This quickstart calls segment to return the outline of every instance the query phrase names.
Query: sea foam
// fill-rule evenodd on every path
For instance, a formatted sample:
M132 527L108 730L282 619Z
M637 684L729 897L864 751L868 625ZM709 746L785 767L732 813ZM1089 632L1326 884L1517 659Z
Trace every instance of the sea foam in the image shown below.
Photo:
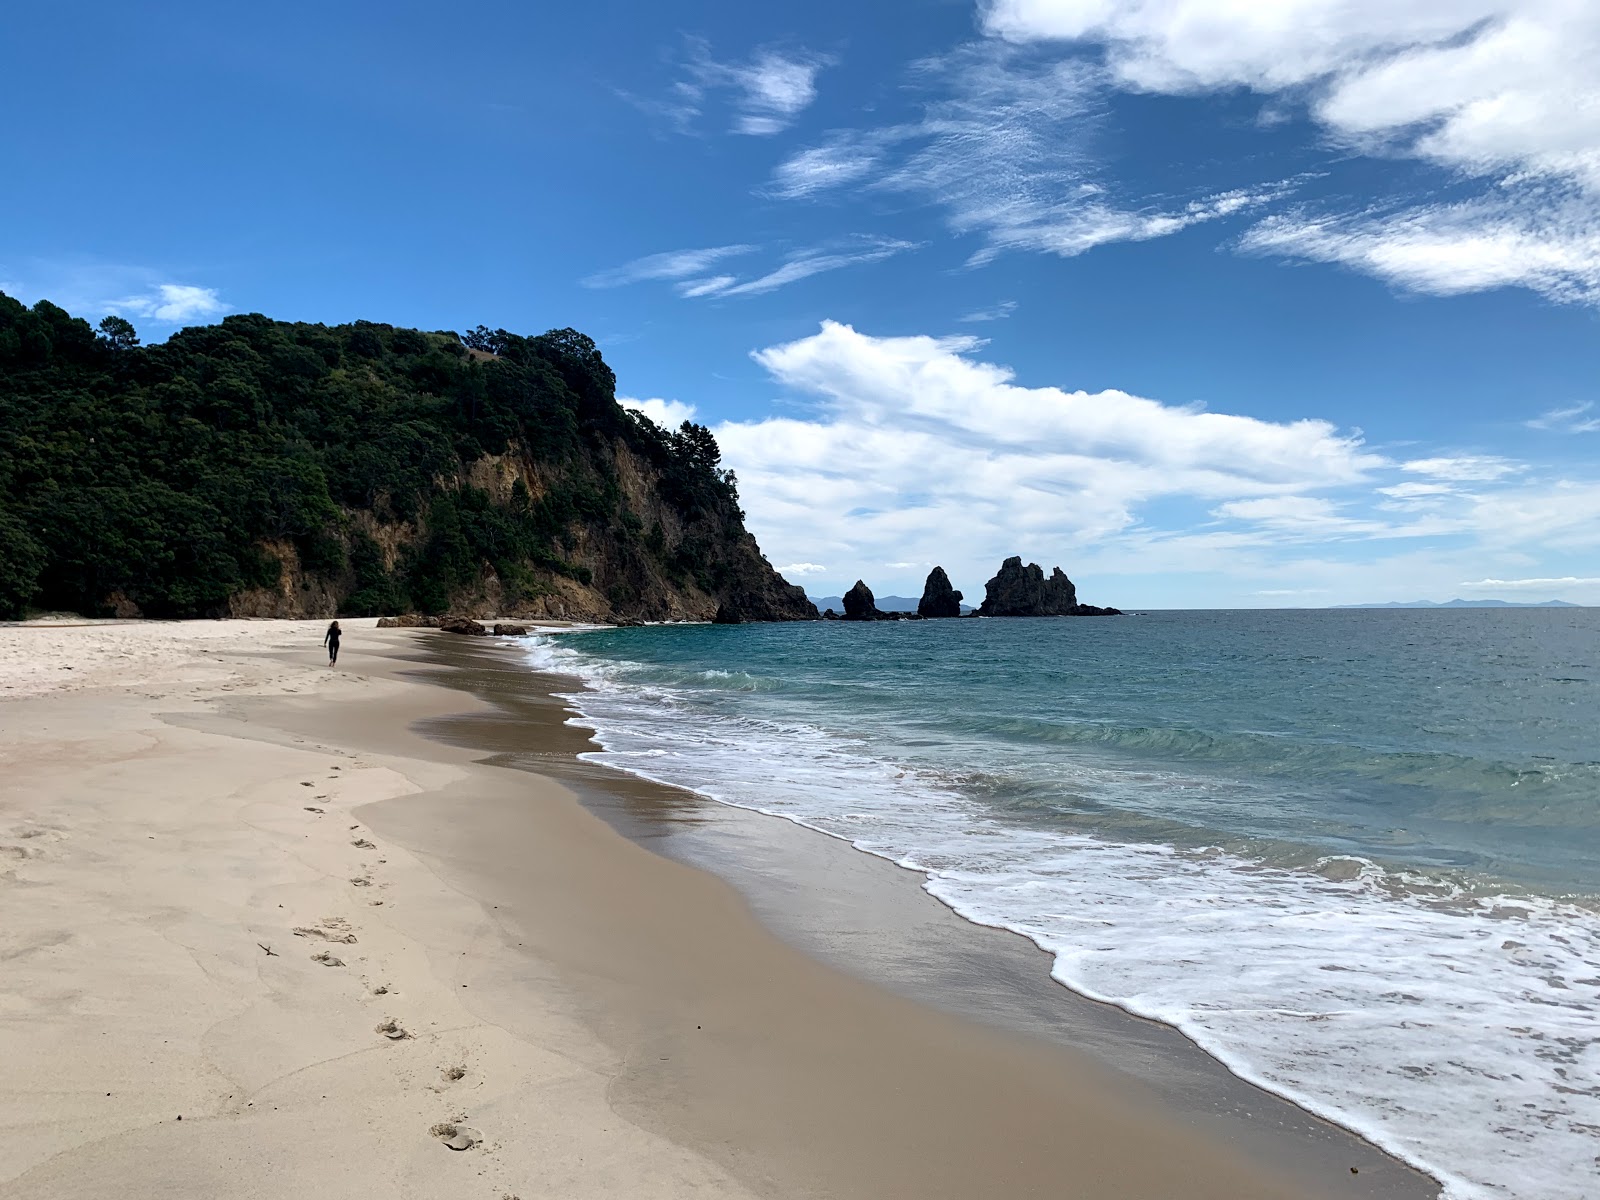
M794 722L708 711L689 688L662 685L658 668L586 655L551 637L527 648L530 667L578 676L586 686L567 695L602 748L590 759L825 832L926 876L926 889L969 920L1022 933L1054 956L1053 977L1073 990L1178 1028L1239 1075L1369 1139L1441 1180L1450 1199L1584 1200L1594 1196L1600 1126L1600 916L1588 908L1536 896L1468 894L1430 877L1385 870L1359 858L1329 855L1302 869L1285 869L1215 848L1125 842L1004 820L957 786L879 753L871 742Z

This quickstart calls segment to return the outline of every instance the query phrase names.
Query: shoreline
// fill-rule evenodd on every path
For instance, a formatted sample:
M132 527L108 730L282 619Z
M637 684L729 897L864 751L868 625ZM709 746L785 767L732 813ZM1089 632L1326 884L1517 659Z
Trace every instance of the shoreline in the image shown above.
M587 727L565 723L577 711L553 693L584 690L582 678L512 667L510 693L503 688L498 655L515 645L489 647L449 641L429 645L428 654L452 671L436 681L500 706L508 720L439 718L420 727L427 735L493 753L492 761L556 776L610 826L654 852L716 875L734 886L765 926L810 956L917 1003L1008 1032L1066 1046L1147 1087L1184 1122L1279 1169L1325 1178L1354 1166L1376 1195L1435 1196L1439 1182L1361 1134L1237 1073L1178 1029L1077 992L1050 975L1053 956L1019 932L974 921L925 889L927 875L857 847L846 839L786 817L726 803L621 768L577 760L577 754L598 748ZM523 758L528 726L538 724L562 743L561 755Z
M441 733L507 731L501 711L458 695L466 666L437 667L427 635L352 628L337 672L326 671L303 625L237 622L210 629L227 645L172 662L139 659L140 632L54 631L70 654L96 637L145 667L86 662L85 687L5 704L3 840L25 851L0 864L0 894L32 901L0 947L16 970L0 988L0 1046L18 1067L0 1087L0 1126L22 1151L0 1176L6 1197L98 1195L112 1182L126 1195L710 1195L719 1196L1044 1195L1077 1185L1098 1197L1432 1195L1400 1164L1384 1191L1377 1171L1313 1178L1269 1162L1080 1051L912 1002L806 951L795 929L768 930L761 905L722 880L619 835L555 768L573 764L562 707L545 696L550 721L503 749L464 746ZM664 787L598 787L635 816L679 802ZM457 1155L430 1131L453 1122L478 1131L479 1145ZM1010 938L969 924L903 879L895 886L983 938ZM829 838L810 838L887 874L892 868ZM348 959L340 969L311 962L311 940ZM411 1036L390 1040L374 1028L392 1018Z

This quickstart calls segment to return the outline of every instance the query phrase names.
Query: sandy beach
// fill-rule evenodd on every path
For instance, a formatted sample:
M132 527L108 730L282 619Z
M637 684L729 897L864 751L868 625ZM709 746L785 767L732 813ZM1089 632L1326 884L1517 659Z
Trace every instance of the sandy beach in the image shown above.
M571 735L505 745L437 734L476 721L501 729L505 713L459 689L442 687L427 641L450 636L349 623L338 669L327 668L317 622L257 621L0 627L0 998L0 1197L424 1197L745 1196L1426 1197L1433 1185L1366 1147L1359 1159L1303 1162L1270 1141L1226 1135L1108 1057L966 1017L865 980L779 936L728 881L648 849L590 811L558 768L571 762Z

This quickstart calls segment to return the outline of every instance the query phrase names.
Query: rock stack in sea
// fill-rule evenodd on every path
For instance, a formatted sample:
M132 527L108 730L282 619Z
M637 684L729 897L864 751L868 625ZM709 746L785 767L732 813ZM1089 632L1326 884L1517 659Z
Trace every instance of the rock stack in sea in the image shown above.
M1031 562L1025 568L1019 555L1005 560L996 576L987 583L985 600L978 610L981 616L1064 616L1121 615L1119 610L1078 603L1075 585L1057 566L1047 579L1040 566Z
M928 576L917 610L919 616L930 619L960 617L963 594L954 589L942 566L935 566Z
M883 619L884 615L877 608L872 590L860 579L843 597L844 620L866 621Z

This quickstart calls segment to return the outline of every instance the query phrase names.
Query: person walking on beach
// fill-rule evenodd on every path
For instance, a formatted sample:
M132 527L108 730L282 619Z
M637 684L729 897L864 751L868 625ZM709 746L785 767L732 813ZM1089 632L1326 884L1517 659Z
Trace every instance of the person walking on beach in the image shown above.
M334 620L327 629L324 640L324 644L329 652L329 666L335 665L338 656L341 631L338 620Z

